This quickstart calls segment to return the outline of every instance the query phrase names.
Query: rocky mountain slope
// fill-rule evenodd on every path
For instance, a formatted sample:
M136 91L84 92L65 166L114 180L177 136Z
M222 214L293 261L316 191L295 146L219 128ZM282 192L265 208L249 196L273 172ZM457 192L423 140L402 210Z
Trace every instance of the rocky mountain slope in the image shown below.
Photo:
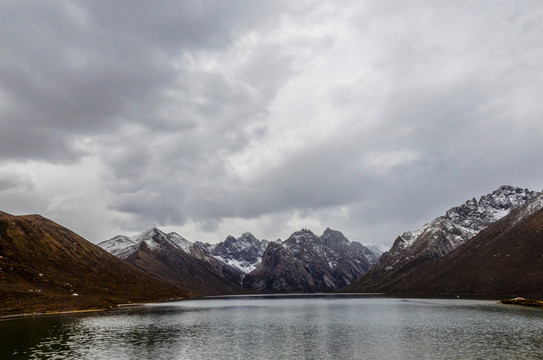
M229 236L222 242L215 244L202 243L196 242L197 245L209 251L209 253L217 259L235 268L241 272L246 274L252 271L261 263L263 255L269 243L267 240L259 240L250 233L247 232L236 238Z
M151 275L175 285L188 289L194 294L205 295L234 294L248 292L239 285L242 273L228 265L217 260L205 249L192 243L175 233L166 234L158 229L153 228L133 237L118 236L97 245Z
M327 229L320 237L305 229L291 235L285 242L270 242L264 252L261 264L243 278L243 285L258 291L275 292L321 292L334 291L347 285L367 271L371 265L377 261L377 257L367 248L356 242L351 242L338 231Z
M401 294L448 295L474 295L481 296L543 298L543 195L540 194L525 204L491 225L480 233L440 258L425 262L396 278L370 287L363 282L357 282L348 287L347 291L360 291L383 292Z
M383 289L394 283L418 266L430 260L440 258L473 237L496 221L502 218L518 207L523 205L539 193L525 189L509 186L502 186L495 191L482 197L478 201L474 198L457 207L451 208L446 214L431 221L418 230L411 232L407 232L397 238L390 250L382 255L377 264L346 290L374 292L378 289Z
M188 291L171 285L150 276L119 259L67 229L39 215L15 216L0 211L0 315L45 311L61 311L92 308L103 308L119 303L162 300L187 295Z

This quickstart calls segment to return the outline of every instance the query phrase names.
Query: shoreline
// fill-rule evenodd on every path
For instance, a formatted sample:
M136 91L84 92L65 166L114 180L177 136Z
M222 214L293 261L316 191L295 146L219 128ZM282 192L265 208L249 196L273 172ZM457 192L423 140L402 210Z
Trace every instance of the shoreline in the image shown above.
M526 299L521 297L516 297L518 298L508 299L503 299L499 302L502 304L511 305L523 306L528 307L543 307L543 300Z
M157 300L146 302L124 303L117 304L102 308L93 308L73 310L46 311L40 312L11 314L7 315L0 315L0 321L21 318L35 317L48 316L65 315L83 313L102 312L112 310L116 308L119 308L135 306L142 306L146 304L155 303L160 303L190 299L186 297L181 297L177 298L169 298L165 300Z
M34 313L23 313L7 315L0 315L0 321L3 320L13 319L17 318L38 317L56 315L62 315L80 313L100 312L110 310L110 308L99 308L101 309L94 308L89 309L72 310L60 311L50 311Z

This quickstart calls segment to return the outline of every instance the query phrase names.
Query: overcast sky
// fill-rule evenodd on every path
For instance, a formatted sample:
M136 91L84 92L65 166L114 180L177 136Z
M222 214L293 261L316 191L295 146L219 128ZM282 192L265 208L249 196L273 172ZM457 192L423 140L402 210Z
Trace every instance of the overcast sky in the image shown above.
M40 213L96 243L119 234L132 235L153 226L176 232L190 240L215 242L250 231L258 238L284 239L300 228L309 228L319 235L327 226L341 231L350 239L367 243L391 245L397 235L420 226L466 200L489 193L504 183L540 191L543 187L543 3L539 1L223 1L4 1L0 6L0 210L14 214Z

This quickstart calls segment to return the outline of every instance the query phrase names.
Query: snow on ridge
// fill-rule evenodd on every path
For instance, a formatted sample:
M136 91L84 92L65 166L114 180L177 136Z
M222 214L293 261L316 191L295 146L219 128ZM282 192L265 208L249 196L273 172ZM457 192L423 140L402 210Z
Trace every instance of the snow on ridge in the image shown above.
M122 235L118 235L111 239L98 244L100 246L106 250L111 253L123 250L127 247L135 245L135 242L130 238Z
M176 246L184 251L184 252L189 253L190 249L190 248L193 244L178 234L174 232L173 232L166 235L167 241Z
M457 245L474 236L489 225L507 215L513 210L529 201L540 193L526 189L518 188L507 185L503 185L493 192L480 197L479 202L474 198L459 206L449 209L444 216L439 217L424 225L418 230L406 232L400 236L402 242L398 244L402 249L411 247L422 234L428 232L435 232L442 226L446 228L450 235L450 240Z
M428 228L432 226L435 221L435 220L431 222L424 225L420 228L416 230L412 231L404 232L400 237L403 241L401 244L403 248L405 248L410 247L421 234L425 232Z
M513 226L514 225L518 223L527 217L530 216L543 209L543 193L540 193L540 194L530 200L523 209L516 214L515 219L513 222Z
M147 238L142 240L141 240L140 244L143 243L151 250L157 250L162 248L162 246L152 238Z

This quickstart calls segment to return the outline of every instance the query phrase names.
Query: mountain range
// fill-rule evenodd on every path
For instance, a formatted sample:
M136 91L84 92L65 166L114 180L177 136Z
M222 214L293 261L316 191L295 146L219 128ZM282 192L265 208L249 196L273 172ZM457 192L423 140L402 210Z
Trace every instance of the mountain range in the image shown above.
M259 266L243 278L243 285L258 291L273 292L327 292L339 290L349 284L367 271L378 259L370 250L359 243L350 241L340 232L327 228L320 238L307 229L296 232L283 242L273 242L268 245Z
M155 227L133 237L118 236L97 245L130 264L152 276L182 288L186 288L199 295L239 294L248 291L239 285L242 272L216 259L204 248L192 243L175 233L164 233Z
M133 237L128 237L120 235L97 245L147 273L172 284L197 290L199 294L213 295L252 292L319 292L339 290L363 274L377 261L378 257L367 248L356 242L351 242L339 231L327 229L320 238L306 229L295 233L283 242L279 240L273 241L259 240L250 233L245 233L237 238L230 236L220 243L212 244L198 242L192 243L175 233L166 234L154 228Z
M320 237L307 229L298 230L285 240L260 240L248 232L236 238L231 236L216 244L189 241L176 233L165 233L154 227L132 237L120 235L96 245L54 222L38 215L14 216L0 211L0 315L38 311L70 310L108 307L121 303L164 300L183 297L212 295L258 293L353 292L374 292L431 296L524 296L543 297L543 249L543 194L525 189L502 185L493 192L450 209L417 230L404 233L396 238L390 250L379 257L379 251L348 240L341 232L327 228Z

